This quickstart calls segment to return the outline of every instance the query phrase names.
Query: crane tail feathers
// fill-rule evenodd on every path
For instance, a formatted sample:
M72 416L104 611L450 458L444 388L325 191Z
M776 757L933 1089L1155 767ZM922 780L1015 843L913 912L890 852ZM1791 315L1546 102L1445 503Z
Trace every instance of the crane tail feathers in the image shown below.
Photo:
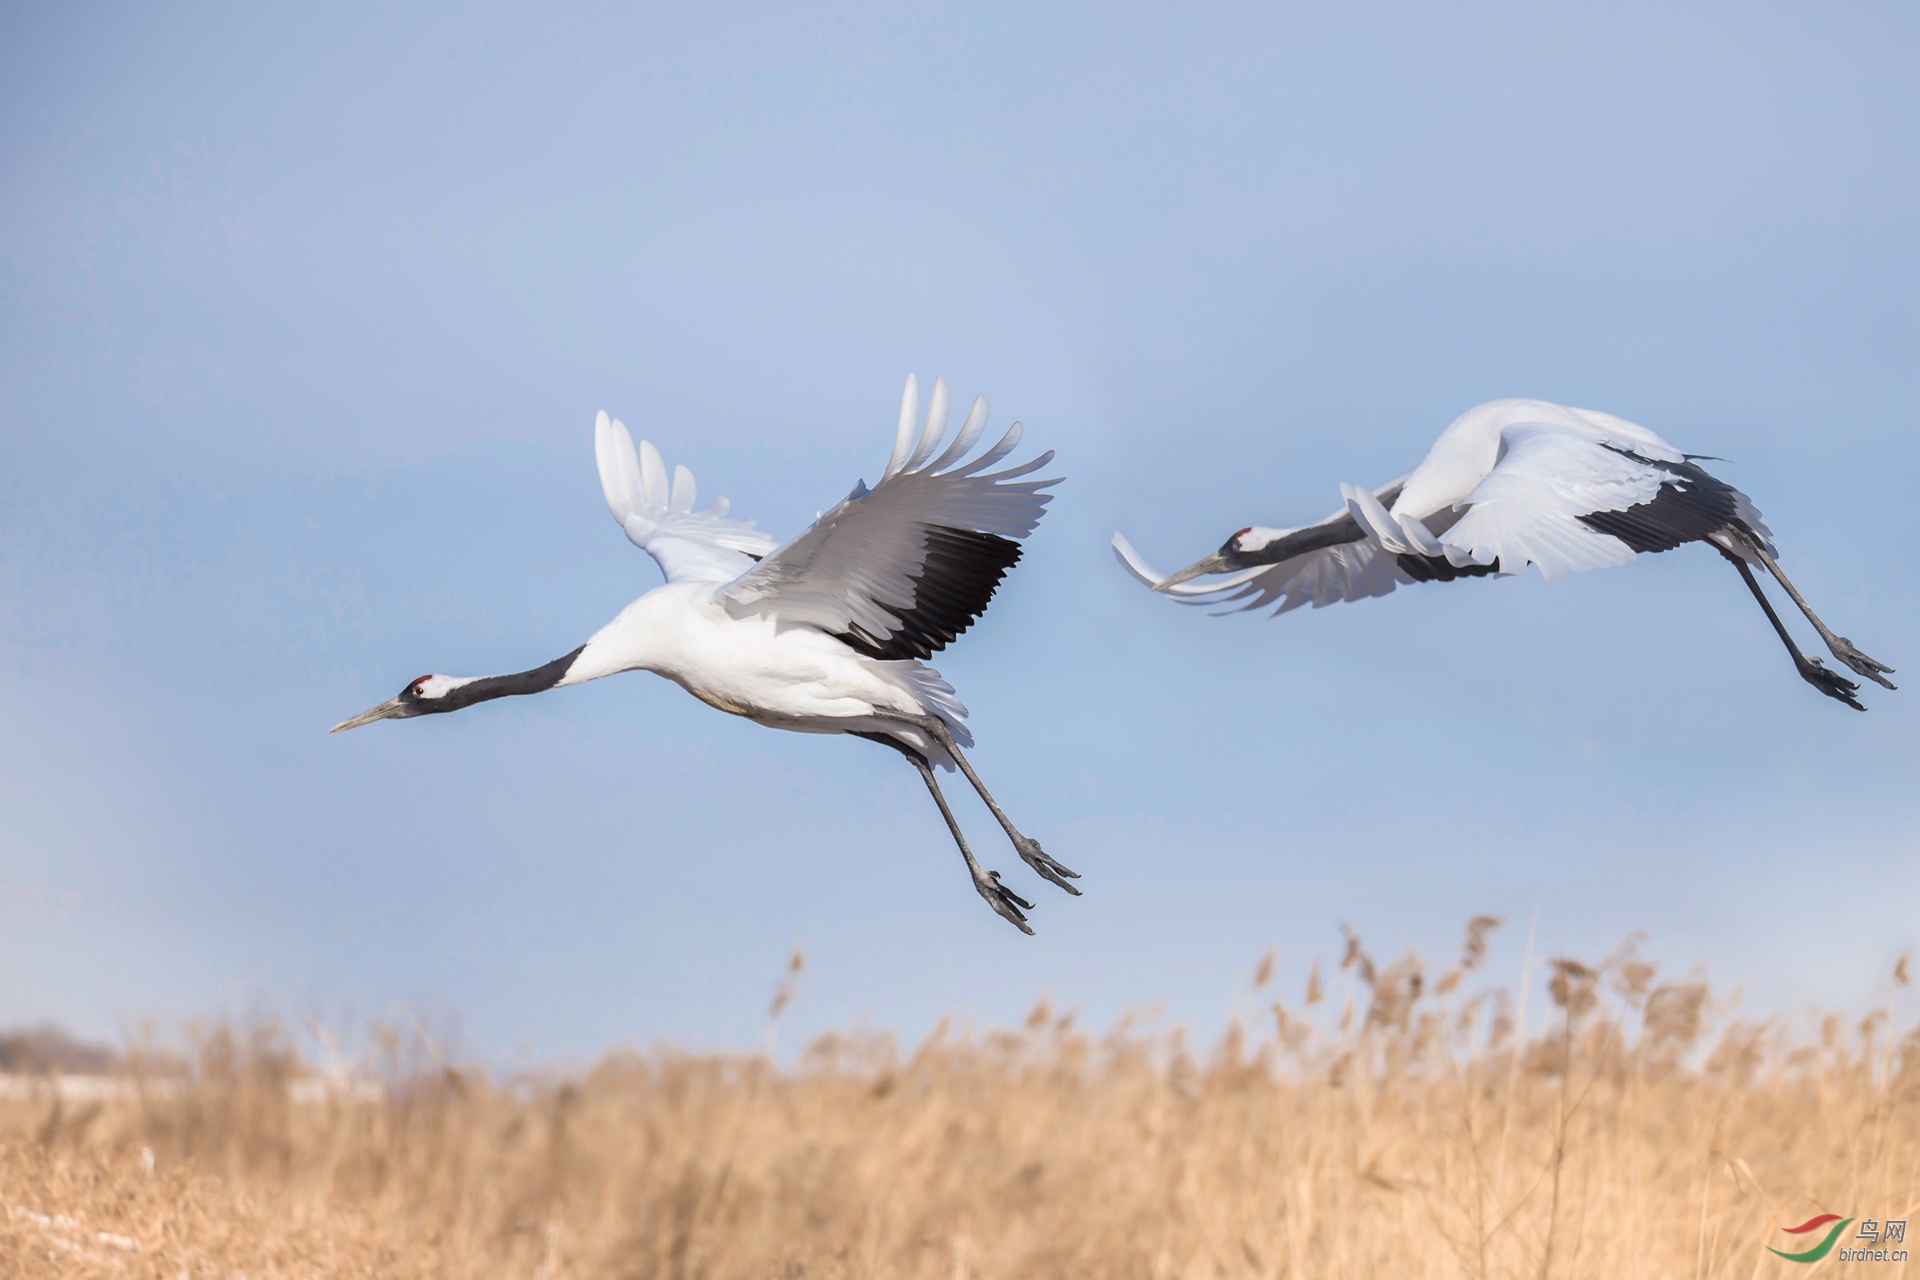
M918 701L926 712L936 716L945 723L962 749L973 747L974 741L966 725L968 710L959 700L956 691L936 669L914 660L877 663Z

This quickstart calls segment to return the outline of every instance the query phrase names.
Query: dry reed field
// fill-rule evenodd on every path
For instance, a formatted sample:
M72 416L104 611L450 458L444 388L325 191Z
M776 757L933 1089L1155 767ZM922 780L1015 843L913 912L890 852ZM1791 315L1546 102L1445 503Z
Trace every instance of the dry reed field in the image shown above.
M1775 1258L1821 1237L1780 1231L1822 1212L1889 1222L1920 1213L1920 1032L1897 1033L1894 1004L1864 1020L1736 1021L1701 981L1665 979L1629 945L1602 961L1538 960L1508 992L1487 982L1485 917L1472 921L1457 962L1434 974L1412 956L1377 964L1359 940L1277 1002L1269 960L1253 975L1264 1016L1204 1051L1135 1023L1094 1035L1041 1004L1019 1028L960 1035L944 1027L908 1053L884 1037L824 1037L787 1070L761 1055L615 1051L581 1073L496 1078L448 1060L424 1034L376 1027L353 1089L316 1071L276 1028L201 1030L180 1054L130 1050L117 1086L90 1100L39 1086L0 1104L0 1268L7 1276L272 1277L1452 1277L1750 1277L1824 1273L1905 1274L1905 1264L1828 1258L1811 1266Z

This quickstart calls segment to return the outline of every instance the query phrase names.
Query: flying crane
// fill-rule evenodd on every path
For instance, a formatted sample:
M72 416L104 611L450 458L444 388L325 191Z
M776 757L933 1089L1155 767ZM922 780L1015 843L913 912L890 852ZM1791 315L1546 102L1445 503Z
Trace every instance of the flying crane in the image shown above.
M1891 690L1890 668L1868 656L1824 624L1781 570L1773 537L1748 496L1702 469L1703 455L1684 454L1646 428L1606 413L1528 399L1502 399L1475 406L1446 427L1417 468L1375 490L1342 484L1343 508L1302 528L1242 527L1212 554L1172 574L1160 574L1116 531L1111 544L1128 572L1154 590L1191 604L1224 604L1235 612L1275 604L1275 615L1310 603L1315 607L1387 594L1402 584L1518 574L1534 563L1549 583L1570 572L1609 567L1696 541L1710 545L1732 564L1758 602L1807 683L1860 711L1859 684L1801 652L1769 601L1753 570L1764 568L1805 615L1836 659L1855 673Z
M1024 480L1053 459L1052 451L1004 470L989 470L1019 445L1024 427L1016 421L996 444L968 460L988 424L988 402L977 396L957 435L947 442L949 395L944 380L935 380L924 424L917 432L918 384L908 376L892 452L879 482L870 490L862 483L800 535L780 546L750 521L730 518L724 497L697 511L695 478L681 465L669 477L658 449L601 411L595 425L596 458L605 501L629 539L655 559L667 581L636 600L577 649L542 666L514 674L478 677L427 674L410 681L397 696L333 726L333 733L381 720L449 712L508 695L534 694L636 669L663 675L712 707L781 730L862 737L898 750L921 775L963 856L974 886L995 912L1029 935L1028 903L977 862L933 772L958 769L981 797L1025 863L1041 877L1076 897L1075 874L1015 827L962 752L974 744L955 690L925 660L977 621L1043 513L1057 479Z

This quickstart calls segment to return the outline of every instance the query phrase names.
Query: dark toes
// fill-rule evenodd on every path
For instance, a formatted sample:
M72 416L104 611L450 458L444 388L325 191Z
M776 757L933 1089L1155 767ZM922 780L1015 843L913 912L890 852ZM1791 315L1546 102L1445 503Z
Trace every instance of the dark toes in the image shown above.
M1058 861L1047 855L1041 854L1042 858L1049 869L1055 873L1070 879L1076 879L1080 878L1079 874Z
M977 890L995 912L1026 934L1033 935L1034 931L1027 923L1023 911L1033 909L1032 905L1001 884L997 872L987 872L987 880L975 879L975 885Z
M1800 669L1800 674L1812 685L1828 696L1844 702L1852 708L1862 711L1866 709L1853 695L1859 688L1858 684L1827 669L1817 659L1810 659Z
M1073 896L1081 896L1081 891L1057 874L1053 868L1036 862L1032 867L1042 878L1059 887ZM1074 873L1066 872L1069 876Z
M1027 935L1034 936L1034 931L1019 910L1004 902L997 901L993 903L996 913Z
M1066 879L1078 879L1078 874L1044 852L1036 840L1024 839L1018 846L1018 852L1027 865L1045 880L1056 885L1074 896L1080 896L1080 890L1068 883Z
M1001 884L999 874L995 872L989 872L998 895L1003 897L1024 910L1033 910L1033 904L1021 898L1018 894Z
M1855 672L1889 689L1896 688L1881 674L1893 672L1892 668L1864 654L1847 639L1840 636L1834 646L1836 656Z

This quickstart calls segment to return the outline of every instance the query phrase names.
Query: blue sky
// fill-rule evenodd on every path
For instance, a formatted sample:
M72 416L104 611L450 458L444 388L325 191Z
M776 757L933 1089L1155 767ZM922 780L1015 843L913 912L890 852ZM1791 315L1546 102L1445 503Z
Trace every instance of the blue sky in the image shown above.
M1160 564L1184 564L1245 523L1300 524L1411 465L1455 413L1492 396L1534 395L1633 417L1720 466L1768 515L1792 573L1832 624L1911 679L1920 672L1911 502L1920 383L1920 18L1910 6L1016 6L628 6L517 13L480 6L7 6L0 19L0 1024L51 1016L87 1032L223 1009L433 1012L482 1053L586 1054L617 1040L753 1044L789 948L811 958L792 1033L852 1023L921 1032L943 1011L1004 1020L1045 992L1098 1023L1147 1003L1215 1027L1270 944L1290 990L1348 920L1380 951L1448 955L1468 914L1504 913L1507 972L1537 912L1540 950L1594 955L1634 929L1675 969L1700 965L1763 1011L1877 1000L1920 906L1917 694L1870 689L1860 716L1803 686L1733 573L1700 547L1561 582L1468 583L1268 621L1183 611L1127 581L1105 547L1117 527ZM563 654L658 577L607 518L592 468L591 421L605 407L781 537L884 464L901 380L910 369L1022 419L1069 479L986 620L937 661L974 711L978 766L1016 817L1086 879L1078 901L1033 882L1038 938L1019 936L978 902L913 772L870 744L770 733L643 675L330 738L324 728L428 670L483 675ZM971 803L960 811L990 865L1031 880Z

